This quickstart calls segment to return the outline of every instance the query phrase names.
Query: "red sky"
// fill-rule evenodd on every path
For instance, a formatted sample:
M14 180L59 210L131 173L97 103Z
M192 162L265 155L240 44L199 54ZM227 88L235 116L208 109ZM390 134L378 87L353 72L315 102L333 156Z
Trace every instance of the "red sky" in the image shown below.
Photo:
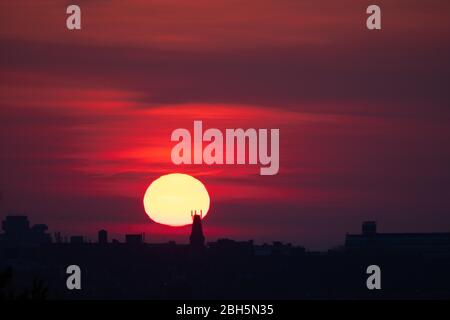
M20 1L0 0L0 23L1 72L0 81L0 166L1 216L11 213L27 213L32 223L46 222L52 230L94 236L97 229L106 228L116 237L133 232L146 232L148 241L187 240L188 228L175 229L151 223L142 208L142 197L149 183L163 173L188 172L203 181L211 194L211 211L204 223L208 240L224 237L262 241L283 240L313 248L325 248L341 243L346 232L358 232L360 224L365 219L377 220L382 231L448 231L450 227L450 99L448 91L450 68L449 1L377 1L382 10L382 31L368 31L365 27L367 1L353 0L335 1L265 0L225 1L203 0L192 2L177 0L143 1L78 1L82 11L82 31L68 31L65 26L67 1ZM170 159L170 133L177 128L192 128L193 120L203 120L204 128L280 128L280 170L277 176L259 176L259 166L174 166Z

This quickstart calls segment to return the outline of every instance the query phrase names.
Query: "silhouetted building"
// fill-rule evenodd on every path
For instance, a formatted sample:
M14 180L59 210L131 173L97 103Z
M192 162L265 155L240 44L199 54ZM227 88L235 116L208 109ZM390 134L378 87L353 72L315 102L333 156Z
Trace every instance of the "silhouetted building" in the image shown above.
M193 214L191 211L191 215L193 220L190 238L190 244L192 247L199 248L203 248L205 243L205 238L203 234L201 218L202 218L202 211L200 211L200 215L198 215L196 211Z
M300 246L294 246L290 243L283 243L279 241L274 241L272 245L265 243L261 245L254 245L254 252L256 256L275 256L279 255L288 256L297 256L305 254L305 248Z
M28 217L26 216L7 216L5 220L2 223L2 228L4 231L6 235L23 235L29 232L29 224Z
M77 236L71 236L70 239L70 243L73 244L82 244L84 243L84 239L83 236L75 235Z
M100 230L98 233L98 243L101 244L107 244L108 242L108 234L106 230Z
M7 216L2 223L2 229L4 230L4 234L0 235L2 242L9 245L37 245L51 242L51 236L46 232L48 228L46 224L36 224L30 228L29 220L27 216Z
M345 247L348 250L361 250L368 251L372 250L385 251L407 251L427 254L450 255L450 233L377 233L375 222L372 221L368 222L364 222L362 226L362 234L358 235L350 234L346 234Z
M280 241L274 241L272 247L272 255L290 255L292 248L292 247L291 243L289 243L285 244Z
M127 234L125 235L126 243L129 244L142 244L143 242L143 235L141 234Z
M41 244L47 243L51 243L51 236L48 232L47 234L48 226L45 224L35 224L30 230L30 239L32 243Z
M208 247L213 254L226 255L250 256L253 255L254 247L252 240L246 241L237 241L229 239L219 239L215 242L209 242Z

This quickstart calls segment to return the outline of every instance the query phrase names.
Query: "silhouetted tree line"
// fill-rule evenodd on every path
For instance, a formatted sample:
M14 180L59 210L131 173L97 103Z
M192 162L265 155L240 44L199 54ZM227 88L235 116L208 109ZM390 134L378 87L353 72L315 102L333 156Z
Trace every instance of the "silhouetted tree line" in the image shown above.
M13 270L10 266L3 271L0 271L0 300L43 300L47 298L48 288L45 283L40 278L34 277L30 289L26 289L20 292L16 292L16 290L14 287L14 275Z

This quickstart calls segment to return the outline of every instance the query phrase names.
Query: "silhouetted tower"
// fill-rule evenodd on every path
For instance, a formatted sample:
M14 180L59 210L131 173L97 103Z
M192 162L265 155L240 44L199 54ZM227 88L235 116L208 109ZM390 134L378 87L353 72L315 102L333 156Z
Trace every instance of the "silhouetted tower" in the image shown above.
M193 220L190 238L190 244L192 247L199 248L203 248L205 243L205 238L203 234L201 219L202 217L202 211L200 211L200 214L197 214L197 211L192 212L191 210L191 216Z
M108 242L108 234L106 230L100 230L98 233L98 243L101 244L107 244Z

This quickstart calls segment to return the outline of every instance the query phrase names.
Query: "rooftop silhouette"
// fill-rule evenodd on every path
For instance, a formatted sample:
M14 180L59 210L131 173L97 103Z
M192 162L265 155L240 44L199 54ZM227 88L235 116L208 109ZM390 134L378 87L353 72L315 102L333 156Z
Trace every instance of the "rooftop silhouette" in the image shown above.
M200 214L192 212L193 222L188 244L177 244L172 241L165 243L146 243L143 234L127 234L123 243L116 240L109 242L107 230L99 230L97 242L88 242L82 235L72 235L69 242L56 232L53 240L45 225L38 224L31 227L27 216L7 216L2 225L4 233L0 234L0 276L13 277L14 292L27 292L35 285L30 279L30 274L39 279L39 288L48 293L48 298L69 299L173 299L196 298L221 299L294 299L327 298L335 299L348 298L381 299L403 298L449 298L450 277L448 271L450 267L450 233L378 233L376 222L363 222L362 234L346 234L344 245L324 252L307 251L304 247L275 241L271 244L255 244L252 240L242 241L223 239L206 243ZM385 273L382 292L369 292L365 287L366 267L374 263L380 266ZM84 271L84 291L70 291L65 288L66 274L62 271L71 264L78 264ZM9 289L0 285L0 297L5 295Z
M378 233L376 222L373 221L363 222L362 229L362 233L358 235L352 234L347 234L345 240L345 247L349 250L378 250L389 251L393 252L398 251L407 251L420 252L425 254L444 255L450 254L450 233Z

